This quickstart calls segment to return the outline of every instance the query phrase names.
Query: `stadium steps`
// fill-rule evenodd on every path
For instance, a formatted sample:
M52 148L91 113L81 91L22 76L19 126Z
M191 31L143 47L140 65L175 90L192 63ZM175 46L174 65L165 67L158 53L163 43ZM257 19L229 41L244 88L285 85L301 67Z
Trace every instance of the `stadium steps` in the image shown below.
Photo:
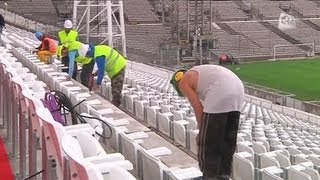
M301 18L301 20L301 21L310 27L318 31L320 31L320 26L307 19L302 19L303 18L304 18L303 14L295 7L296 8L291 8L290 10L293 14L295 17L300 18Z
M210 22L210 18L205 15L202 16L202 10L203 12L205 8L202 9L202 3L205 3L202 1L190 1L190 11L189 9L190 15L190 22L196 24L197 22L197 26L200 28L203 21L205 26L206 23L204 22ZM204 32L204 29L203 30Z
M130 47L127 46L127 49L128 53L133 54L134 54L145 57L151 61L152 59L152 61L156 61L161 59L159 55L155 53L148 52L138 49Z
M320 1L318 0L309 0L315 3L316 5L316 6L320 7Z
M252 39L246 35L241 32L239 32L235 31L235 30L225 23L216 23L217 25L227 33L230 35L238 35L243 37L248 40L255 45L261 48L263 47L258 43L256 42Z
M236 0L232 0L234 4L236 4L239 8L241 10L245 13L245 15L249 17L250 18L252 18L252 14L247 13L251 11L251 7L250 7L242 1Z
M301 44L303 43L299 40L298 40L284 32L280 30L276 27L270 23L268 22L259 21L259 23L274 33L280 37L284 39L292 44ZM304 46L300 46L302 47L298 47L303 50L308 51L311 49L309 48Z

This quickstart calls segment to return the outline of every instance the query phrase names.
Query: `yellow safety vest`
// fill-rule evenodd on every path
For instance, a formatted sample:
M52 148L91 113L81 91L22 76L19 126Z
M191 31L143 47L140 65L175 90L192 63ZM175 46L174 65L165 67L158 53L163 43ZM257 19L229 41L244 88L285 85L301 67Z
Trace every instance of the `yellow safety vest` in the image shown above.
M69 52L74 51L78 51L84 44L78 41L76 41L72 42L70 45L69 43L68 50ZM91 62L92 58L85 57L81 57L79 56L75 58L75 61L80 64L83 65L87 64Z
M58 46L58 50L57 52L58 56L61 56L62 50L62 46L65 46L66 47L71 43L75 41L77 41L78 36L78 32L73 30L71 30L68 34L63 30L58 33L58 34L60 41L60 43L63 45Z
M107 58L107 62L105 65L105 69L110 79L111 79L123 69L126 65L126 60L122 55L112 48L106 45L97 45L96 47L95 45L94 58L95 59L100 56L105 56L106 60Z

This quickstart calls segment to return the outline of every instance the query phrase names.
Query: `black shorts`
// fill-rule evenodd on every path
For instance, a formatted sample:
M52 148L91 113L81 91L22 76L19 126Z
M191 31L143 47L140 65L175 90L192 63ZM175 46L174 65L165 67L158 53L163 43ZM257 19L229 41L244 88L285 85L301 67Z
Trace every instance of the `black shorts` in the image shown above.
M240 112L236 111L232 111L232 112L212 114L204 113L203 121L199 131L199 135L198 158L200 170L203 172L204 179L207 178L228 179L231 173L232 169L232 159L236 149L236 145L238 128L239 124Z

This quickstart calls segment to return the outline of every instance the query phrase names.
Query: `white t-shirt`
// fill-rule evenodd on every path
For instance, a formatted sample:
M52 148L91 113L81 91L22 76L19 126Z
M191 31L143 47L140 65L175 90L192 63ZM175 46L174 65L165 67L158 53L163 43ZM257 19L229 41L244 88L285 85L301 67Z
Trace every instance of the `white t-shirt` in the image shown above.
M244 98L244 87L242 82L237 75L230 70L221 66L215 65L199 65L201 66L196 66L191 69L198 72L198 77L197 92L204 109L203 111L206 113L219 113L235 111L241 111L242 105Z

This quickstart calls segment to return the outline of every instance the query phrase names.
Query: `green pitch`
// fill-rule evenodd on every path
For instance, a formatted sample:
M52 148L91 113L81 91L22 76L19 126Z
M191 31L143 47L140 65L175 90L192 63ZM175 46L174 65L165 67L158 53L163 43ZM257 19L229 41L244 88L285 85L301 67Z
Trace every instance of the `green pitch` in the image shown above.
M228 66L231 70L237 74L243 81L272 88L296 95L295 98L306 101L311 101L320 100L320 58L315 60L276 61L274 62L261 62L249 64L232 65Z

